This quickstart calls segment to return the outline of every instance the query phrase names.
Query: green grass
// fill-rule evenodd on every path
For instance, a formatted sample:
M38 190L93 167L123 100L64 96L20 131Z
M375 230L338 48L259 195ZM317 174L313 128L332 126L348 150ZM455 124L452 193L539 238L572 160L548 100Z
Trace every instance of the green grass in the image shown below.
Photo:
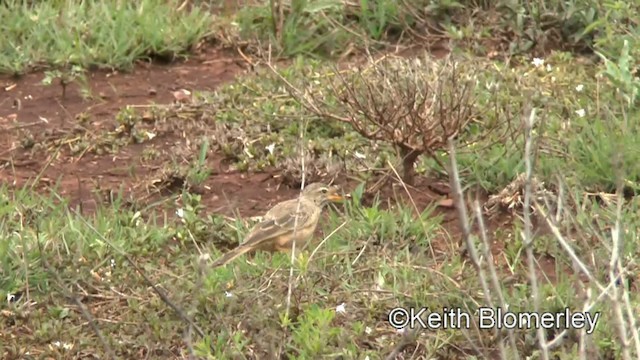
M619 53L624 39L630 40L635 53L638 24L630 15L638 11L637 5L621 1L605 3L595 0L514 2L507 4L481 2L412 0L408 1L370 0L347 3L335 0L317 2L298 0L283 5L282 16L273 10L270 2L259 1L245 4L236 14L226 14L215 21L208 9L218 9L225 6L214 2L200 2L192 7L178 11L179 1L146 0L134 3L62 0L29 4L23 1L11 0L0 8L0 15L5 20L0 28L0 33L8 40L0 50L0 72L18 74L39 66L68 67L75 65L86 67L129 68L135 60L149 58L172 59L189 53L190 48L207 35L217 36L222 40L229 38L241 41L272 43L276 52L285 57L300 55L335 58L366 47L381 49L399 42L408 46L427 37L427 30L449 37L456 46L469 48L481 57L495 52L513 55L532 53L542 55L554 50L592 53L594 49L609 55Z
M640 351L632 340L639 330L631 328L639 302L636 282L640 204L633 195L640 180L638 133L637 20L628 18L638 6L630 3L579 0L516 3L505 9L483 2L360 1L345 9L343 2L294 1L281 20L264 4L243 9L236 18L244 40L260 35L285 56L305 55L278 69L289 83L322 103L323 116L300 104L278 76L261 67L212 93L194 92L194 103L149 108L146 120L132 108L124 108L114 120L117 129L106 133L87 132L73 154L92 147L94 154L117 153L131 144L143 144L148 162L160 161L164 171L186 181L167 209L130 201L123 195L98 206L94 214L82 214L54 189L38 193L29 188L0 187L0 297L0 355L4 358L76 358L92 354L107 358L111 348L118 358L181 358L192 352L199 358L381 359L398 348L406 357L443 358L543 358L534 329L518 329L510 337L487 330L443 329L427 331L413 340L390 326L386 317L393 307L459 308L472 313L481 306L508 306L511 311L581 311L602 312L593 335L571 330L560 344L549 351L552 359L633 358ZM353 116L339 94L356 74L345 70L339 82L332 61L309 60L318 55L341 56L349 44L376 47L422 25L433 19L465 51L480 55L507 40L511 45L502 52L511 62L459 55L474 82L474 121L458 135L457 167L462 187L496 195L527 169L527 158L533 157L532 173L548 191L532 194L540 203L532 236L522 215L522 190L517 188L504 199L516 216L507 222L502 212L489 212L481 225L475 216L469 241L480 256L460 257L461 234L432 203L419 213L410 203L379 198L364 202L363 185L352 190L352 200L329 209L320 229L325 236L292 260L287 255L260 253L217 269L208 268L204 259L218 256L242 240L251 223L208 213L203 198L186 185L206 185L216 174L209 166L210 156L221 154L234 170L252 172L272 169L293 186L302 181L300 149L305 149L306 182L330 175L368 182L401 166L391 139L370 142L348 124L326 115ZM177 2L39 2L31 7L16 1L0 7L5 48L0 47L0 71L18 74L39 66L88 69L93 66L127 68L138 58L183 54L211 28L211 17L201 9L176 11ZM415 164L420 177L447 179L448 153L441 147ZM152 148L148 137L172 132L186 134L184 150ZM408 81L437 82L409 60L396 59L396 71ZM528 261L556 264L548 274L536 273L536 288ZM530 107L537 109L531 137L527 139L523 126ZM185 320L150 288L154 285L191 320ZM626 199L618 208L614 192L624 187ZM597 51L598 59L578 55L583 47ZM561 333L559 328L543 333L548 339ZM532 155L525 152L526 141L533 141ZM33 152L45 150L38 137ZM421 10L409 17L409 5ZM624 273L617 287L612 277ZM499 337L504 340L505 352L501 354Z
M134 2L108 1L103 2L71 0L29 3L16 0L9 0L0 7L0 17L4 20L0 26L0 35L5 39L0 46L0 72L18 74L40 66L66 67L77 65L82 67L130 68L136 60L154 58L171 59L188 54L191 48L203 38L212 25L212 16L197 6L190 10L177 11L179 1L168 1L146 0Z
M346 3L338 0L316 2L305 0L295 0L284 4L282 12L275 11L270 2L260 1L239 11L235 17L240 37L246 39L255 39L272 44L278 55L289 56L300 55L322 57L335 57L348 54L355 48L382 48L400 43L405 45L434 40L429 34L442 34L449 38L456 46L468 48L480 56L493 54L504 55L534 54L542 55L554 50L559 50L590 54L595 49L609 55L619 53L625 37L636 41L639 27L633 15L639 10L637 4L623 1L604 2L596 0L491 2L487 1L415 0L404 1L378 0L365 0Z
M455 241L444 234L440 218L428 208L418 218L411 208L382 209L377 201L367 208L358 205L362 189L355 189L352 201L331 211L323 227L325 234L348 221L317 250L312 247L297 258L290 278L288 256L258 253L249 263L242 260L214 271L198 265L199 252L219 255L217 238L240 238L246 228L217 218L202 218L198 196L183 195L181 221L166 221L148 213L130 211L118 204L100 209L94 216L84 217L69 209L55 194L43 198L24 192L12 194L3 188L0 229L5 240L0 251L0 295L19 294L21 300L7 305L2 320L4 331L0 353L9 358L27 355L76 357L83 353L104 354L104 350L72 298L79 297L91 312L96 325L118 357L133 357L141 351L174 358L188 353L183 335L188 326L163 303L127 261L124 253L206 333L204 339L193 335L191 343L196 354L205 358L231 358L250 353L259 358L272 357L278 350L294 358L307 359L330 355L348 358L377 358L395 348L402 336L386 322L386 314L394 307L458 308L471 312L486 303L475 267L461 262L455 251ZM583 240L572 245L595 278L604 283L610 250L606 247L605 230L616 218L614 209L588 201L571 227L598 240ZM517 285L501 284L506 301L512 311L530 311L533 307L526 278L523 239L517 234L507 242L504 236L516 229L503 228L489 236L504 242L507 268L499 273ZM472 350L472 343L490 352L496 349L488 331L452 330L430 331L418 341L420 354L427 357L459 356ZM584 300L576 291L575 277L559 269L554 284L541 280L542 310L581 309ZM600 354L616 354L620 349L616 341L614 314L609 306L597 301L592 311L602 311L595 333L590 336ZM549 234L536 239L537 254L555 258L560 265L571 267L565 252ZM632 260L638 253L636 230L624 233L626 240L620 256ZM625 229L636 229L639 222L637 204L625 208L620 219ZM577 354L575 338L566 341L554 354ZM517 330L516 337L522 345L521 354L532 350L525 335L531 331ZM292 303L287 307L286 293L293 283ZM628 293L633 303L638 301L636 293ZM591 264L589 254L593 254L598 263ZM602 220L592 225L591 215Z

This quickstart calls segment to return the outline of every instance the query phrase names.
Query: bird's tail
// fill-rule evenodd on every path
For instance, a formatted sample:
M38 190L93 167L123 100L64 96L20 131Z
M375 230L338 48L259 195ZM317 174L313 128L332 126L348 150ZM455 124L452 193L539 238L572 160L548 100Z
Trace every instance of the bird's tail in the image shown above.
M219 258L213 262L212 267L214 268L226 265L227 264L246 253L254 249L255 248L251 246L241 245L223 255Z

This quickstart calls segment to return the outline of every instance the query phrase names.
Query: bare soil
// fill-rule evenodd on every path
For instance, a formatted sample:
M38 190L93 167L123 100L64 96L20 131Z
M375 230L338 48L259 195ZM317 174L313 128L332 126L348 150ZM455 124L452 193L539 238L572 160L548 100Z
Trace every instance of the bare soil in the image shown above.
M88 74L89 84L95 99L84 99L80 93L80 85L76 83L69 84L64 99L59 85L44 86L41 82L45 75L41 72L28 74L19 78L4 76L0 77L0 85L3 93L0 102L0 129L3 135L0 139L0 182L19 187L35 179L41 174L35 188L44 189L55 186L59 193L72 199L72 204L95 204L94 190L98 187L104 191L133 191L160 164L171 162L167 153L157 152L165 158L156 159L153 166L148 165L149 161L141 161L144 148L153 147L159 148L185 136L168 130L159 137L143 144L128 144L113 154L86 153L73 156L63 146L53 160L54 151L33 151L23 145L25 133L31 134L37 140L68 135L76 128L81 116L90 118L89 130L94 132L117 127L116 114L128 105L139 106L155 104L167 104L177 101L174 92L182 90L211 91L221 84L229 81L246 69L243 59L226 50L208 48L189 60L171 65L139 63L132 72L92 72ZM228 212L233 209L245 216L256 215L274 203L293 196L299 190L280 185L272 172L250 173L226 170L222 156L214 156L209 160L214 172L198 191L213 212ZM413 194L418 207L422 209L439 196L425 186L420 186ZM382 190L388 197L403 191ZM348 181L337 181L346 186Z
M221 84L230 81L246 69L247 65L242 58L229 51L215 48L204 48L200 53L183 62L171 64L139 63L131 73L99 71L88 74L89 83L94 99L88 100L82 98L78 84L69 84L64 99L59 85L44 86L41 82L45 75L41 71L18 78L3 76L0 80L0 182L16 188L31 183L34 189L44 191L55 188L56 192L69 199L72 207L80 206L81 210L89 213L100 203L106 203L112 193L122 191L136 200L158 201L167 196L166 192L148 193L149 184L168 180L159 178L159 169L175 160L176 155L169 151L158 151L159 157L151 162L144 158L144 151L154 147L159 150L170 148L175 142L189 140L189 134L174 133L166 129L161 136L140 144L128 144L114 153L99 154L88 152L73 156L63 145L57 154L54 148L47 151L33 151L24 145L26 133L38 140L55 138L68 138L78 125L80 117L89 118L88 131L96 132L117 127L116 114L128 105L168 104L177 100L174 92L182 90L211 91ZM200 193L207 212L246 217L259 215L279 201L293 197L299 190L280 184L274 171L251 173L227 170L221 154L210 154L207 163L214 172L195 192ZM410 199L402 187L390 180L377 191L383 201L403 199L420 211L435 202L443 204L447 201L447 186L438 181L421 178L415 188L410 189ZM455 239L459 239L461 231L454 207L440 205L437 211L444 216L446 230ZM555 266L547 261L541 261L542 270L550 277L555 277ZM490 221L489 228L495 229L510 222L510 217ZM504 240L496 239L494 252L499 261ZM434 245L435 250L450 251L449 241ZM336 181L347 189L356 184L345 179ZM165 188L179 190L179 178L176 184L166 184ZM371 200L374 194L369 194L364 200Z
M33 151L22 146L26 130L36 139L66 137L77 127L79 116L90 118L89 130L94 132L117 127L116 114L128 105L168 104L176 100L173 92L183 90L211 91L224 82L231 80L244 68L238 59L219 49L207 49L187 61L170 65L140 63L129 73L100 71L88 74L89 84L95 99L86 100L81 96L79 83L69 84L64 99L59 85L44 86L41 82L44 77L42 72L28 74L17 79L12 77L0 77L0 83L3 93L0 102L0 128L3 135L0 139L0 181L16 186L20 186L33 179L43 171L36 188L43 189L58 183L57 191L71 199L73 204L82 203L92 209L96 200L92 191L97 187L105 191L122 189L126 192L131 191L150 173L149 167L142 165L141 156L145 146L161 147L181 136L169 134L144 144L131 144L122 148L115 154L98 155L90 153L72 157L63 146L56 159L51 159L54 151ZM225 174L213 179L216 188L225 188L233 195L235 188L224 184L239 184L240 175ZM246 177L246 182L255 181L250 177ZM159 164L169 159L158 159ZM241 188L252 189L256 187L247 186Z

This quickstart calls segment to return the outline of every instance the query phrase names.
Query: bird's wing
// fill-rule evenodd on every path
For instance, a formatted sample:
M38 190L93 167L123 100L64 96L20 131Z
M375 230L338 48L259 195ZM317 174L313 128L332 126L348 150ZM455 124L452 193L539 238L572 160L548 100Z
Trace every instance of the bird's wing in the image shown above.
M300 205L298 216L294 216L298 206L297 199L290 202L289 201L278 204L267 213L264 220L260 223L256 224L246 239L242 246L249 245L258 245L265 241L291 232L297 224L299 229L305 225L312 214L308 207L310 206L303 201Z
M301 230L314 215L314 204L307 201L302 200L298 209L298 199L277 204L266 214L263 221L255 225L243 243L236 248L225 254L213 263L213 267L223 266L240 256L256 248L265 242L283 235L290 233L296 225ZM296 210L300 212L295 216Z

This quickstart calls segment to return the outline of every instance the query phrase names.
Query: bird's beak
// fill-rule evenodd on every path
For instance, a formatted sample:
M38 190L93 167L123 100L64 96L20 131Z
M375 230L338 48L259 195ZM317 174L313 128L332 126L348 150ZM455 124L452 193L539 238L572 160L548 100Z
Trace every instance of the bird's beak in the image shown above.
M331 202L340 202L348 198L352 198L351 197L350 193L345 195L340 193L342 192L339 186L332 186L329 192L327 195L326 199Z

